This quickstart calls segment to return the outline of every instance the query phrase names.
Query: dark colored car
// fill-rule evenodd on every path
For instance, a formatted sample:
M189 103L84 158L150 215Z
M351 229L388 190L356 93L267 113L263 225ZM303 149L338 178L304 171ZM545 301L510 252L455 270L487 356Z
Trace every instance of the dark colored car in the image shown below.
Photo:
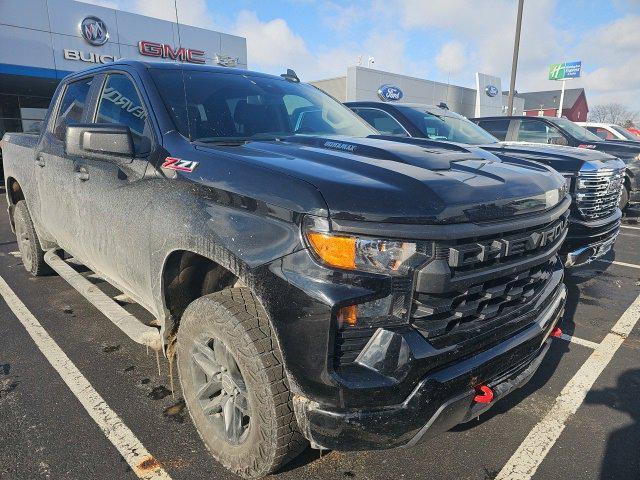
M600 151L619 158L625 162L627 169L620 205L623 210L630 203L640 203L640 146L634 142L618 141L605 141L586 129L565 118L524 116L512 116L510 117L493 117L471 118L474 122L502 141L544 144L562 145Z
M26 269L38 276L50 266L77 285L82 279L56 252L62 250L100 275L154 314L158 326L142 324L145 334L136 341L177 353L178 372L185 401L197 430L216 459L243 477L261 477L285 464L310 442L313 447L344 450L377 449L408 445L477 416L531 377L550 346L550 335L563 311L566 294L558 251L566 237L570 200L563 177L536 162L502 160L445 142L434 142L427 148L382 137L346 107L289 73L285 78L220 67L123 61L72 74L59 85L41 135L8 134L2 139L10 217Z
M502 142L466 118L443 107L426 105L379 102L347 102L346 104L378 130L386 134L417 139L455 142L471 148L478 147L503 159L513 161L520 159L540 162L553 168L564 176L573 195L569 232L560 254L565 257L565 266L578 266L602 257L611 247L619 232L622 214L617 207L624 175L625 166L622 161L604 153L587 149L580 149L550 145L526 145L509 142Z

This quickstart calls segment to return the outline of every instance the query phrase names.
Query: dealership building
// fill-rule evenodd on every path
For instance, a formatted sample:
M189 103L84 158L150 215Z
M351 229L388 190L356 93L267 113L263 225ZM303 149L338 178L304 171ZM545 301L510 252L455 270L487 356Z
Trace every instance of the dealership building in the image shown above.
M0 0L0 138L5 131L37 131L57 84L67 74L99 64L125 59L199 63L247 68L247 51L245 38L69 0Z
M504 115L507 109L507 95L502 91L501 78L481 73L476 73L476 89L443 83L369 68L362 66L353 66L348 68L345 76L310 82L340 101L372 101L379 100L403 103L417 103L433 105L446 104L450 110L468 117ZM519 115L524 112L524 98L514 98L514 114Z

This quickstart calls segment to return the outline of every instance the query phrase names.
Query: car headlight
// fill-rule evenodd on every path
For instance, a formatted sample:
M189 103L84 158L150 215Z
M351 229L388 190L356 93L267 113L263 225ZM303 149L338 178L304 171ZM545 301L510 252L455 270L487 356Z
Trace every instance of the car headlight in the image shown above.
M406 275L410 267L410 259L416 252L416 244L407 242L377 238L340 234L329 231L327 220L310 217L306 217L303 226L304 237L314 255L323 263L331 267L348 270L355 270L392 275Z

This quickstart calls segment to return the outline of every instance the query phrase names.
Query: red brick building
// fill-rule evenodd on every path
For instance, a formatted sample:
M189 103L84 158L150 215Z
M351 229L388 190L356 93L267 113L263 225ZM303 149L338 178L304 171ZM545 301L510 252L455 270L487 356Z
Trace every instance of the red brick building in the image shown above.
M560 100L561 90L548 91L517 93L518 97L524 98L525 102L524 109L524 114L528 116L557 116ZM564 98L562 115L572 121L586 121L589 110L584 88L578 88L576 89L566 89Z

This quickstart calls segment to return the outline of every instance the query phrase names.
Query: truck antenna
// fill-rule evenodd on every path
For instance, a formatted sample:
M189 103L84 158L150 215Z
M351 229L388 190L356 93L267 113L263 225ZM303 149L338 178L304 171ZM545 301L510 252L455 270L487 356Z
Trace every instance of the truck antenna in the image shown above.
M296 83L299 83L300 81L299 77L297 75L294 70L288 68L286 73L279 75L288 81Z

